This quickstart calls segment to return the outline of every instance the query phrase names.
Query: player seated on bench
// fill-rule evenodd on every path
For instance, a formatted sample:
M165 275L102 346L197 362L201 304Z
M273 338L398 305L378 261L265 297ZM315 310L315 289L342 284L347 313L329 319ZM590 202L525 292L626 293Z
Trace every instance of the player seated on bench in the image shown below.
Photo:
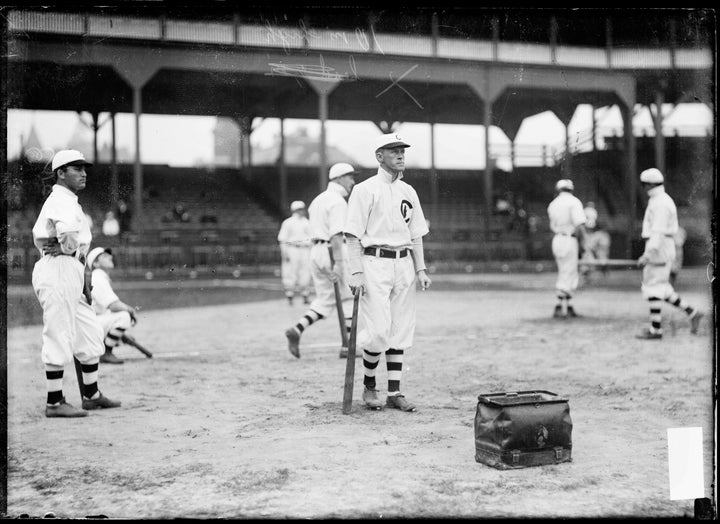
M137 309L121 301L113 289L111 279L108 272L115 268L111 248L96 247L88 253L87 264L91 271L92 293L92 305L104 330L105 353L100 357L100 362L111 364L121 364L125 361L115 356L111 351L122 342L128 342L129 337L126 333L137 321L136 317Z

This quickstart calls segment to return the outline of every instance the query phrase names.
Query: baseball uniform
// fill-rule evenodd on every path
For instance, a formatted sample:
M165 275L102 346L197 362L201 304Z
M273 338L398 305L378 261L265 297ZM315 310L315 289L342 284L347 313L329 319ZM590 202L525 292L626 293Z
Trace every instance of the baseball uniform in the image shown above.
M109 306L120 299L113 289L111 278L104 269L98 267L92 270L92 290L93 308L103 329L104 339L104 344L106 351L119 345L125 332L132 327L132 317L128 311L110 311Z
M574 235L577 228L585 223L586 219L581 201L568 191L559 189L558 195L551 202L547 209L550 228L554 234L551 246L558 268L558 276L556 282L556 292L559 303L556 307L556 316L562 316L571 311L568 303L578 286L579 278L578 269L579 247L578 239ZM563 309L568 308L567 311L558 312L557 306Z
M291 302L296 292L302 295L306 303L310 292L311 278L309 259L309 253L311 245L311 238L310 223L308 218L295 212L283 221L277 239L282 248L281 279L287 297Z

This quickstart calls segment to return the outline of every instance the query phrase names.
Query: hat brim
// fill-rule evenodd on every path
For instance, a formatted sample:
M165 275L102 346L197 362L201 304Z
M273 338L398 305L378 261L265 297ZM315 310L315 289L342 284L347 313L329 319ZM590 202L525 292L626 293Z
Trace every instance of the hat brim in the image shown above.
M353 176L357 176L359 173L359 171L355 170L353 171L348 172L338 175L328 179L331 180L335 180L341 178L341 177L350 175Z
M70 162L69 162L59 167L72 166L91 166L94 164L93 163L86 160L78 160Z
M377 147L376 151L382 149L390 149L398 147L411 147L410 145L404 142L398 141L400 142L393 142L379 146Z

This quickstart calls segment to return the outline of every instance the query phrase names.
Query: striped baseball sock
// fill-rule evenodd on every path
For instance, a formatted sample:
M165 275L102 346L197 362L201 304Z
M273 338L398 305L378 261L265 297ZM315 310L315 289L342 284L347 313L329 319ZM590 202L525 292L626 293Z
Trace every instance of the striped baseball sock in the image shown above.
M84 390L84 396L89 399L92 398L96 398L99 394L97 382L98 376L98 361L97 359L92 363L81 363L82 375Z
M311 325L325 317L313 310L308 310L295 326L292 328L300 335Z
M110 330L104 339L104 343L106 351L110 351L119 344L122 338L125 333L126 329L121 327L117 327Z
M650 333L662 333L662 323L661 304L662 300L656 297L652 297L648 299L650 307Z
M62 400L63 396L62 392L64 371L63 367L46 364L45 368L47 387L47 404L57 404Z
M564 292L559 292L557 293L558 305L559 306L560 306L562 314L567 314L567 310L569 302L569 301L571 297L570 295Z
M402 370L402 366L404 354L404 350L390 348L385 352L386 358L386 363L388 374L388 395L395 395L400 393L400 383Z
M372 389L376 389L376 381L375 377L376 371L380 358L381 353L373 353L363 349L363 355L364 377L363 382L365 387Z
M669 297L664 300L674 306L684 310L688 315L692 315L696 310L685 301L675 292L673 292L670 297Z

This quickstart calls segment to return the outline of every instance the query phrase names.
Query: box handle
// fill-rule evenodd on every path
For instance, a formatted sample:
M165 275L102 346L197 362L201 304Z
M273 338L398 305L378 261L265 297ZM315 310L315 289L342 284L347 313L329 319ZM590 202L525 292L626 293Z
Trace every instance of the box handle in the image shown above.
M520 450L511 450L512 459L512 463L515 464L519 464L520 458Z
M555 454L555 458L556 460L560 460L562 459L563 449L562 447L555 447L554 450Z

